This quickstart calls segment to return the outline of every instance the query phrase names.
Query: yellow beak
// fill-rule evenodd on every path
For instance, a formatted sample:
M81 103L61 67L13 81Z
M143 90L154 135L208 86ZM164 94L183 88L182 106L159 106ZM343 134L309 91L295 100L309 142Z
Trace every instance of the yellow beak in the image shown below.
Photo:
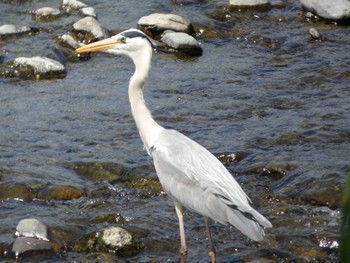
M109 49L119 43L118 42L115 38L110 38L102 40L86 45L76 49L76 52L79 53L91 52L108 50Z

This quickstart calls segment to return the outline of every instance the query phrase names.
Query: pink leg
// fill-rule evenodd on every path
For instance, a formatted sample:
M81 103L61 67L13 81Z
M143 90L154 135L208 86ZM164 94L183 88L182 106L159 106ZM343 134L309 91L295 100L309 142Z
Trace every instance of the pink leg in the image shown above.
M177 203L175 203L175 207L179 222L180 237L181 247L181 263L186 263L187 255L187 249L186 242L184 225L183 216L183 208L181 204Z
M216 263L216 254L212 239L211 235L210 226L209 228L208 218L206 217L204 217L205 222L207 231L208 233L208 238L210 246L210 250L209 255L211 258L211 263Z

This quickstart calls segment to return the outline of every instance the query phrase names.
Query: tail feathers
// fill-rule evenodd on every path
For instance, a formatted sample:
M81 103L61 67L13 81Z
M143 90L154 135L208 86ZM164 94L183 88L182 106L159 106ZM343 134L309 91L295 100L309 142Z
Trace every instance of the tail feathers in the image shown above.
M238 209L233 209L231 208L228 212L228 222L239 230L251 239L255 241L262 241L265 235L264 228L271 228L272 224L263 216L258 212L252 208L250 212L243 212Z

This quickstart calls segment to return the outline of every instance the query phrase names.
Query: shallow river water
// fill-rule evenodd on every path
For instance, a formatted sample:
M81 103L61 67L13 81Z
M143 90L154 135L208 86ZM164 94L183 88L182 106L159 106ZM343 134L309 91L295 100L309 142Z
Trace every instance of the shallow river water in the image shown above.
M350 26L305 19L298 1L273 2L277 5L266 11L224 11L224 1L185 1L187 5L180 5L173 1L84 1L95 9L104 28L114 31L135 27L139 18L152 13L175 13L188 19L198 28L217 33L198 36L204 54L196 59L157 52L154 56L151 73L145 87L145 99L155 119L165 127L175 128L201 144L215 154L224 156L225 164L251 198L254 206L272 222L274 228L266 230L266 239L260 244L253 243L233 228L212 223L213 237L217 247L218 262L247 262L263 260L271 262L336 262L338 257L343 184L349 168L350 144L350 55L348 47L350 40ZM22 218L36 217L50 227L69 236L67 247L48 259L52 262L102 262L91 252L81 253L74 249L75 240L86 234L110 225L121 225L137 235L143 249L131 255L119 256L107 260L125 262L179 262L179 245L177 219L171 201L161 190L153 192L113 181L89 180L70 167L86 163L118 165L145 181L157 179L151 161L144 150L130 112L127 94L127 83L133 71L132 62L127 58L95 53L89 60L76 63L67 62L67 76L62 79L27 81L0 78L0 183L9 185L22 183L35 189L35 185L69 185L85 191L83 197L66 201L34 199L29 201L6 197L0 201L0 251L4 252L13 241L16 226ZM3 63L18 56L52 55L56 44L53 38L68 31L70 25L79 19L78 15L67 16L52 22L34 22L28 11L44 6L59 7L57 1L25 1L19 5L9 1L0 1L0 24L23 24L42 28L40 34L12 39L0 40L0 58ZM190 262L209 262L207 241L204 222L199 215L188 212L185 216ZM308 32L311 26L317 29L328 39L319 42L312 41ZM102 216L115 218L114 222L109 220L90 220ZM228 161L234 155L238 158ZM118 215L124 219L118 222Z

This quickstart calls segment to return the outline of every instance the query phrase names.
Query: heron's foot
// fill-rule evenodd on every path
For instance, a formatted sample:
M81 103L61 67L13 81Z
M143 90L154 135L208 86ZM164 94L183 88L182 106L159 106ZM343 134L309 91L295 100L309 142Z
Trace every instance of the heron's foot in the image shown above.
M186 263L187 257L187 250L181 250L181 259L180 263Z
M215 251L211 251L209 252L209 256L211 259L211 263L216 263L216 256Z

